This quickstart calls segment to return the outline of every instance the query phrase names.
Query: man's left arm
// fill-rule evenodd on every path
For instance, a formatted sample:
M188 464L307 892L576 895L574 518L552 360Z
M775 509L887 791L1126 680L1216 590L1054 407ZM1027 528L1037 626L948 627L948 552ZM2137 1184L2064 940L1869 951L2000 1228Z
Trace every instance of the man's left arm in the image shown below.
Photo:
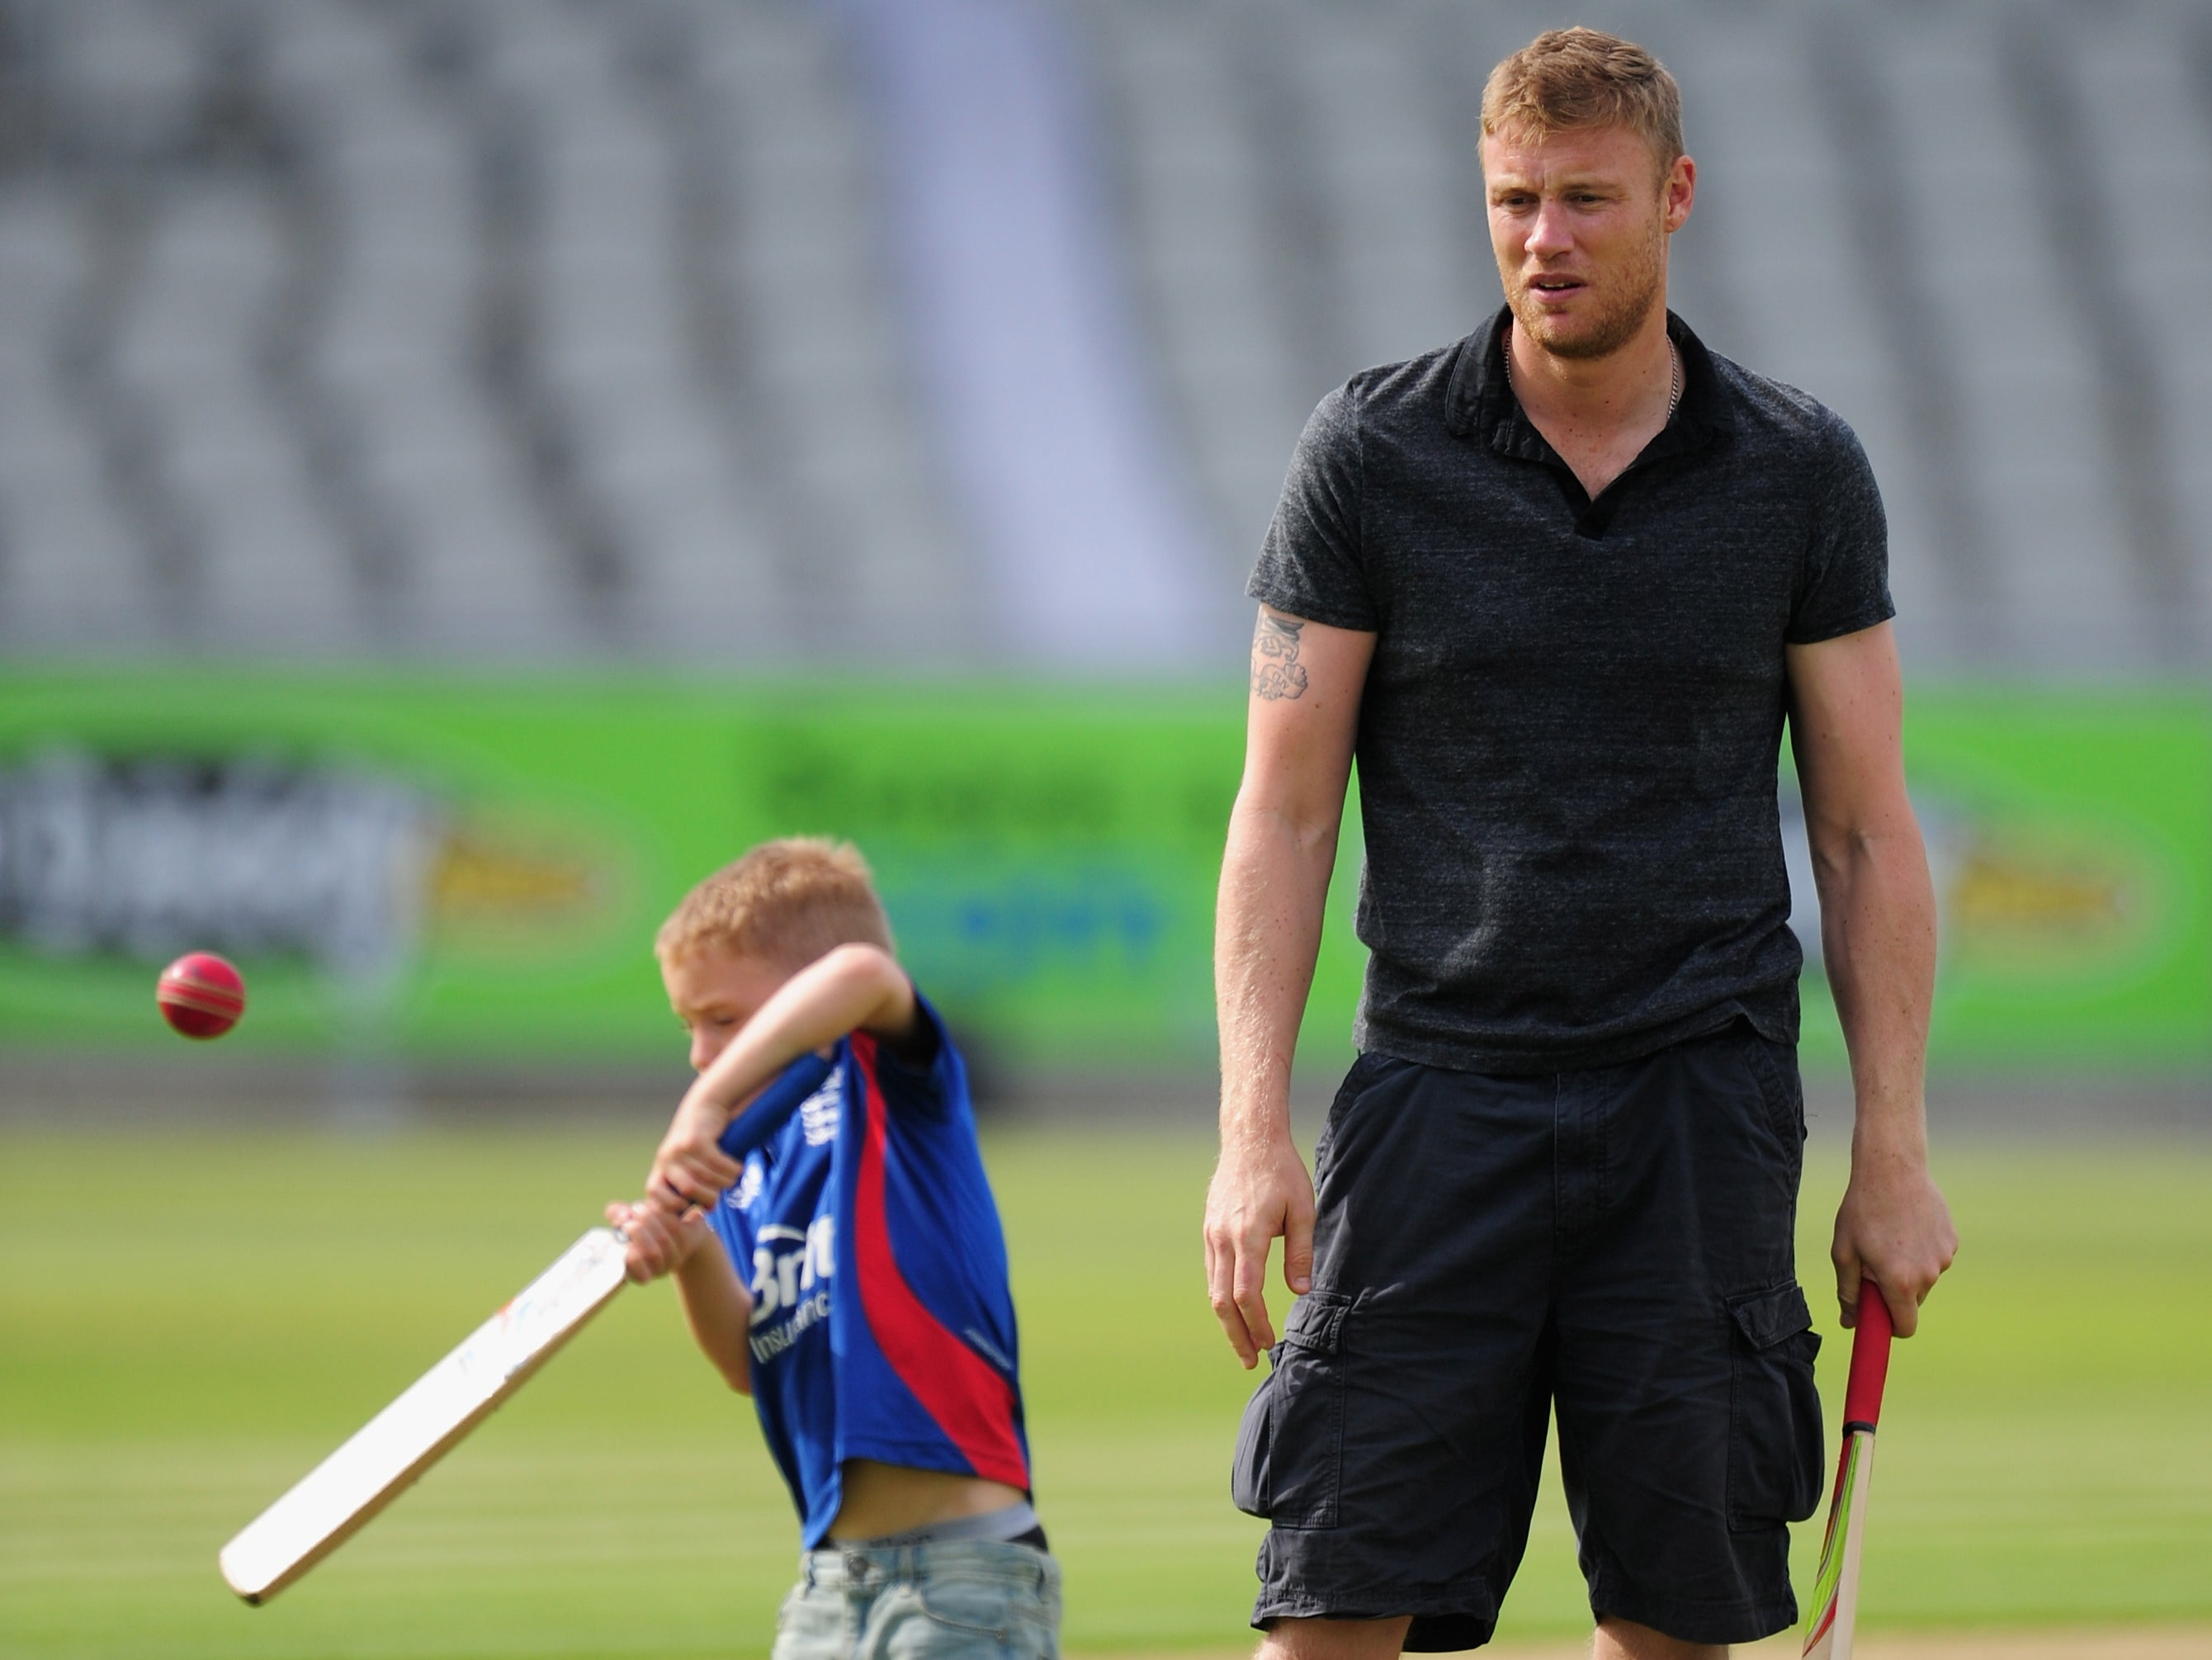
M1906 792L1901 751L1902 690L1893 627L1886 623L1826 641L1787 648L1791 732L1820 904L1823 956L1850 1055L1856 1104L1850 1178L1838 1217L1832 1250L1844 1325L1853 1324L1862 1276L1880 1284L1900 1337L1917 1329L1918 1305L1954 1258L1959 1243L1945 1201L1929 1172L1923 1071L1936 962L1936 903L1921 836Z

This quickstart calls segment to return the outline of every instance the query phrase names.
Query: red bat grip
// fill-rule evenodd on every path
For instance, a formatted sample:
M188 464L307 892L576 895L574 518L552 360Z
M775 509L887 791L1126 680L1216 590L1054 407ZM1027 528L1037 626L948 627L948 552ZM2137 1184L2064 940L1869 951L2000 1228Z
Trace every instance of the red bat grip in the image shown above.
M1879 1418L1893 1335L1893 1318L1880 1287L1871 1280L1863 1278L1846 1389L1844 1416L1846 1428L1861 1426L1874 1429Z

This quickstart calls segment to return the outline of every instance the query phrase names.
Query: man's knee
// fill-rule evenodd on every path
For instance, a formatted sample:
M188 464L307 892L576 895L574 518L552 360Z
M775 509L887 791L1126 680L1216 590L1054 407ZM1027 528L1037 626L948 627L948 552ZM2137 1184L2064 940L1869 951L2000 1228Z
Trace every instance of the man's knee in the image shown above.
M1608 1615L1600 1619L1594 1653L1595 1660L1729 1660L1729 1645L1691 1643L1668 1636L1648 1626Z
M1378 1620L1337 1620L1320 1618L1281 1618L1270 1622L1258 1650L1258 1660L1387 1660L1400 1654L1411 1617Z

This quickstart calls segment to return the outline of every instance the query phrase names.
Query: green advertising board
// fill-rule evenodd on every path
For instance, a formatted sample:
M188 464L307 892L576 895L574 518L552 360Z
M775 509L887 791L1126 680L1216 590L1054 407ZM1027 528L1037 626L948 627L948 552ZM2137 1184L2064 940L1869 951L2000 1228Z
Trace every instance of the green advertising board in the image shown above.
M1905 725L1908 775L1928 836L1943 924L1931 1056L2002 1067L2071 1061L2106 1067L2197 1067L2212 1060L2212 700L2200 694L2069 690L1957 690L1916 697ZM1808 1034L1839 1048L1831 1008L1814 1018L1808 998Z
M668 1061L677 1051L649 948L654 927L692 882L763 837L802 832L854 838L871 859L915 976L990 1055L1018 1067L1114 1071L1192 1068L1212 1055L1210 952L1213 886L1243 747L1238 690L965 683L869 684L175 670L16 672L0 678L0 1039L11 1047L123 1052L173 1041L154 1019L151 968L188 946L226 950L249 976L252 1012L228 1043L240 1051L392 1055L414 1060ZM2212 1055L2212 703L2195 694L1928 692L1915 700L1907 750L1945 912L1935 1052L1939 1063L2199 1066ZM1359 847L1351 815L1304 1046L1321 1063L1346 1056L1362 958L1350 921ZM1815 974L1808 978L1808 1053L1841 1053ZM1810 873L1789 812L1799 891Z

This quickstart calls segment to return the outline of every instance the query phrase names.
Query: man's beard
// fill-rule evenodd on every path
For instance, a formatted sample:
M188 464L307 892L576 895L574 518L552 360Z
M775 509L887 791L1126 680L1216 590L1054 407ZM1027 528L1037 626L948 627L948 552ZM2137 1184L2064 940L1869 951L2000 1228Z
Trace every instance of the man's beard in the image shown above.
M1525 335L1542 350L1557 357L1573 360L1599 359L1614 353L1632 340L1664 292L1665 244L1663 234L1645 246L1633 265L1619 270L1612 300L1592 318L1576 319L1572 332L1560 334L1563 321L1547 315L1534 302L1532 283L1524 279L1511 292L1511 307Z

